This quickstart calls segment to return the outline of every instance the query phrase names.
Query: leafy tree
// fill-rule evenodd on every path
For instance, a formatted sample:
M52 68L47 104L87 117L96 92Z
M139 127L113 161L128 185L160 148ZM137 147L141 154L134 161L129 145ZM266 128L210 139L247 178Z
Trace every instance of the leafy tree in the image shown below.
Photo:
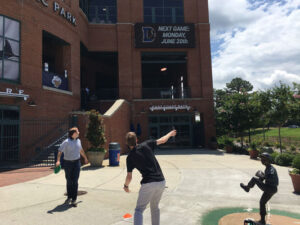
M268 90L264 92L262 91L261 90L258 94L259 107L261 112L260 121L260 123L263 128L263 138L265 141L265 127L268 126L271 120L271 98L270 91Z
M242 79L238 77L236 78L234 78L230 83L226 83L227 90L230 92L235 92L240 93L245 92L249 92L253 90L253 85L248 81Z
M276 85L276 86L272 88L270 92L271 94L271 107L272 113L271 111L273 122L278 126L278 130L280 149L281 154L282 152L282 146L281 135L280 130L281 132L281 127L286 123L291 116L296 103L291 88L287 85L280 82L279 86Z

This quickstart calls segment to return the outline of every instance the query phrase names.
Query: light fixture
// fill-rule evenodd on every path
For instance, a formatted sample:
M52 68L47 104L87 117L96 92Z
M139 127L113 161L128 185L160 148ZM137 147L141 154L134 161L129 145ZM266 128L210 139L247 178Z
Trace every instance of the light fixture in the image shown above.
M161 70L161 72L166 71L168 69L165 67L163 67L159 70Z
M108 9L104 8L101 10L105 11Z
M37 106L35 102L33 101L35 100L29 99L28 101L28 105L32 107L33 107Z

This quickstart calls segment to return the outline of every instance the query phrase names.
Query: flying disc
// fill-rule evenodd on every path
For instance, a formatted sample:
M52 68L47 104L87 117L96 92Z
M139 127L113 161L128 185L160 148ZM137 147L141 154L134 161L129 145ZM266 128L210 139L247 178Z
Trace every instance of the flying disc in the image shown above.
M61 169L61 165L58 166L54 168L54 172L55 174L59 173L59 172Z

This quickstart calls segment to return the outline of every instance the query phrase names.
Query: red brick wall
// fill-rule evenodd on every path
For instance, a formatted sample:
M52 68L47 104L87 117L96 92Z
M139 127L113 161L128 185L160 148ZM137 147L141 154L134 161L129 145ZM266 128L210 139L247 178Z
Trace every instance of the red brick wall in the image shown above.
M125 140L125 136L129 129L130 123L129 125L131 111L130 104L125 100L120 107L110 116L104 115L103 120L105 128L105 134L106 140L105 149L108 150L109 147L109 143L114 142L118 142L121 147L121 154L127 153L127 149ZM70 114L78 116L78 127L80 131L80 137L84 151L85 150L86 152L89 147L89 142L85 137L87 130L87 128L89 121L87 112L74 112ZM107 152L106 157L108 157L108 152Z

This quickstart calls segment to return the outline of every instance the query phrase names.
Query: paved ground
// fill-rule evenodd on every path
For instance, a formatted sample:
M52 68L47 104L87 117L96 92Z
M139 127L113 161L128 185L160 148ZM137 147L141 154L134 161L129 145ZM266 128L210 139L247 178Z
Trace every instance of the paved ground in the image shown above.
M124 221L122 216L127 213L133 214L139 188L140 174L134 170L133 182L130 186L131 194L125 193L122 188L126 174L125 163L126 156L122 156L120 166L116 167L105 166L97 169L86 167L82 167L79 183L79 189L88 193L78 197L79 204L77 208L70 208L63 205L65 198L65 180L63 171L56 175L52 174L48 176L22 183L6 186L0 188L0 224L11 225L69 225L85 224L94 225L127 225L131 222ZM239 182L247 182L254 173L259 169L263 170L264 168L259 161L251 160L246 156L227 154L216 151L192 150L160 151L157 156L167 181L167 187L161 202L161 225L191 225L200 224L199 220L203 214L212 209L223 207L233 207L258 208L258 203L261 192L256 187L249 193L245 193L239 186ZM293 193L293 189L287 168L276 166L280 180L279 192L271 199L271 209L285 210L296 213L300 213L300 196ZM145 225L150 225L150 212L148 208L144 214ZM103 165L108 164L107 159Z

